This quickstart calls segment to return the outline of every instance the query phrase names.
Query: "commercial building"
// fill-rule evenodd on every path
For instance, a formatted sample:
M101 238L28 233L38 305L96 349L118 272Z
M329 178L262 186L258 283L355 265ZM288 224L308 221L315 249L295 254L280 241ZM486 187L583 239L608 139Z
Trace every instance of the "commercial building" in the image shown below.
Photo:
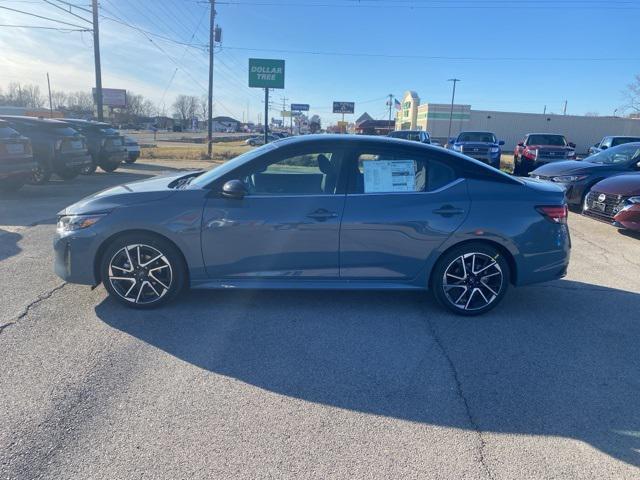
M476 130L494 132L500 139L505 141L505 150L513 149L526 133L555 133L564 134L568 141L575 143L577 153L586 153L589 147L607 135L619 135L640 136L640 120L631 118L582 116L493 111L483 110L473 110L470 105L454 104L451 122L451 136L455 136L462 131ZM395 129L400 130L425 130L435 139L443 143L447 141L451 111L451 104L420 103L420 98L415 91L407 91L402 98L400 109L396 114Z

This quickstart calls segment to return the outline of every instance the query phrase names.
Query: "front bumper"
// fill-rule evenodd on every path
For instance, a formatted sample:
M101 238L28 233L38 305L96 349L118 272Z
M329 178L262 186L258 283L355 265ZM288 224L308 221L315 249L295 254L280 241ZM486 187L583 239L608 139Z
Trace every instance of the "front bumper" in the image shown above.
M37 165L32 155L22 155L16 157L2 158L0 161L0 179L3 179L19 177L28 177Z
M100 242L96 234L89 229L63 233L56 232L53 242L54 252L54 273L67 282L72 283L90 285L96 285L98 282L93 262L88 262L87 259L95 259Z

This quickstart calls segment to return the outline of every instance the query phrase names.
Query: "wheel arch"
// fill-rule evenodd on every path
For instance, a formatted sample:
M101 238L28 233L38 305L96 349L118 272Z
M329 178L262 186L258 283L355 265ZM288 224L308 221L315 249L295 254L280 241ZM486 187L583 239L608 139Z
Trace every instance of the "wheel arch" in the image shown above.
M517 285L517 277L518 273L517 268L517 264L513 255L505 246L493 240L487 239L466 239L449 246L447 249L440 253L434 264L434 266L429 273L428 289L432 289L433 276L435 271L435 266L441 258L452 250L468 244L482 244L490 246L498 250L506 260L509 267L509 283L513 285Z
M178 244L168 237L155 231L144 229L130 229L114 233L103 241L98 248L95 255L93 265L94 276L97 285L102 281L100 268L104 254L110 243L123 236L135 234L142 234L155 237L167 242L173 246L180 255L185 269L186 279L186 284L188 285L190 281L190 274L189 265L182 250Z

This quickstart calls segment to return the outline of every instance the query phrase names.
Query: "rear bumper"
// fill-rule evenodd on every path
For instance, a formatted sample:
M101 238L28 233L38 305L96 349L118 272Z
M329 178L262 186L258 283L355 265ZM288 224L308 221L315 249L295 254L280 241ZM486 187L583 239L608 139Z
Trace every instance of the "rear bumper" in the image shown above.
M81 168L92 164L92 160L90 155L85 152L79 153L61 152L56 155L54 162L54 168Z
M4 179L18 177L29 177L32 171L37 165L32 156L33 155L22 155L20 156L4 158L0 159L0 179Z
M99 158L99 163L116 164L123 163L128 157L128 151L124 148L117 150L101 150Z

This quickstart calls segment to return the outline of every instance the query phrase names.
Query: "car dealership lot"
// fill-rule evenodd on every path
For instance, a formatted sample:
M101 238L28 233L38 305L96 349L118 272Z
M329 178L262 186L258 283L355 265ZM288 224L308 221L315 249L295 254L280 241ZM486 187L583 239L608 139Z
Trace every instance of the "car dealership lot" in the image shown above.
M142 162L117 171L37 188L29 186L0 202L0 351L3 355L0 395L0 478L275 478L638 478L640 462L640 356L637 351L640 338L640 237L622 234L608 225L572 213L569 222L573 241L572 262L565 280L512 290L499 307L481 318L459 318L436 307L431 297L419 293L367 292L191 292L164 309L146 312L126 310L107 298L104 290L64 284L52 272L51 238L57 211L93 191L170 169L201 166L204 162Z

